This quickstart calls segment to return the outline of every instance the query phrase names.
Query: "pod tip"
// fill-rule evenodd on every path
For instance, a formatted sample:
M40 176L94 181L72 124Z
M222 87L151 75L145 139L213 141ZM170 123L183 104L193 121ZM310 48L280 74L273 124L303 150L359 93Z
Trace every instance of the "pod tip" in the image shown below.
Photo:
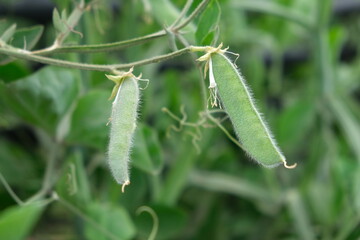
M297 163L295 163L291 165L287 165L287 163L285 160L284 164L285 168L290 169L294 169L297 165Z
M120 189L122 189L122 193L124 193L125 189L126 186L130 184L130 181L128 180L126 181L122 184L122 188Z

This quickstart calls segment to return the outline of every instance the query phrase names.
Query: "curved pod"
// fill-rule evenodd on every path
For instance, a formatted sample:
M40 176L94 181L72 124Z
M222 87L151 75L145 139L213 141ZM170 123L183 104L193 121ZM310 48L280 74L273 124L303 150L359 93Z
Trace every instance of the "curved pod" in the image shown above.
M228 115L232 123L236 133L245 151L257 162L267 167L273 167L282 163L287 167L285 158L281 152L260 114L256 108L249 89L246 84L244 79L238 70L231 61L223 53L212 53L210 61L210 71L212 67L212 73L215 80L219 96Z
M113 104L111 118L111 127L108 151L108 163L113 176L118 183L124 186L130 184L129 175L129 162L130 154L134 132L136 127L137 109L139 101L139 92L138 83L135 78L130 77L123 80L118 90Z

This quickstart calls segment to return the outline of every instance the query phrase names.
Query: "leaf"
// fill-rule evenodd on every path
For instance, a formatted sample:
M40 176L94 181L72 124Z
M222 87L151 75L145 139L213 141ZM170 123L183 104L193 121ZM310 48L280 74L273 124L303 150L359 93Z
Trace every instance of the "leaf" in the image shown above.
M3 66L2 67L0 62L0 81L2 81L5 83L9 83L25 77L31 74L30 69L29 69L21 62L17 61L15 62L9 63ZM0 56L0 59L3 59L2 56ZM10 58L4 57L5 60L5 58L9 59Z
M163 205L150 206L150 208L154 210L158 218L159 222L158 231L155 239L174 239L176 235L180 233L186 226L187 218L186 214L181 210L177 208L167 207ZM136 226L137 224L139 234L142 238L147 239L153 227L153 220L149 214L144 212L139 215L136 219Z
M61 18L59 13L57 9L55 8L53 12L53 23L54 27L58 33L61 33L66 31L67 29L66 22Z
M16 24L13 24L5 30L2 34L0 38L0 39L6 43L12 38L15 32L16 28Z
M118 240L127 239L132 239L135 235L135 227L132 221L127 212L124 208L117 206L110 205L106 205L103 203L98 203L94 202L87 206L87 213L90 218L96 223L96 227L88 222L86 222L85 227L85 233L86 239L91 240L97 240L120 239Z
M10 44L14 47L23 49L30 50L34 47L39 40L43 32L43 26L39 25L27 28L23 28L16 30L13 36L13 39ZM4 65L9 63L10 62L15 60L15 59L8 57L4 55L5 56L0 56L0 65Z
M216 172L197 171L193 171L190 176L190 183L198 187L217 192L222 192L232 194L244 198L249 199L255 202L265 202L269 205L274 206L279 200L273 197L272 197L270 192L266 189L261 187L257 184L253 182L248 181L244 178L235 177L227 174Z
M17 240L22 240L27 238L33 227L38 220L43 210L44 210L45 204L41 203L34 203L28 205L20 206L16 206L10 207L3 211L0 216L0 239Z
M57 187L57 193L63 198L73 203L79 207L82 207L91 200L90 188L83 161L83 156L78 151L71 154L68 158L62 176L58 182Z
M55 136L58 125L68 111L80 92L80 82L76 70L69 70L53 67L46 67L35 73L30 76L9 84L0 84L0 100L2 99L13 111L16 114L25 121L31 124L33 124L44 129Z
M133 166L138 168L146 172L154 175L159 173L163 166L164 160L162 155L160 143L157 135L155 131L151 128L144 125L139 125L135 133L134 142L135 143L131 157Z
M300 99L299 101L285 109L280 116L277 126L277 136L280 146L284 147L285 152L297 150L300 144L301 146L301 141L305 141L305 137L309 132L310 127L315 119L315 110L313 100L309 99Z
M13 37L14 38L12 42L11 43L12 46L23 49L30 50L34 47L39 40L43 32L44 28L42 25L38 25L27 28L24 28L18 29L15 33Z
M335 115L340 126L348 143L356 157L359 162L360 162L360 150L359 146L360 142L360 126L358 122L351 112L349 110L347 106L339 99L333 96L330 100L330 106Z
M18 186L22 188L20 189L25 189L29 187L29 185L24 185L24 183L30 179L36 179L36 160L29 152L22 148L18 145L3 138L0 138L0 170L9 184L13 186Z
M1 19L0 22L0 30L1 36L10 26L10 25L6 19Z
M170 26L177 19L180 14L180 11L173 5L171 1L167 0L152 0L148 2L151 6L152 14L157 21L161 26ZM194 24L190 23L185 27L183 28L184 32L194 32L195 28Z
M288 192L287 197L287 201L290 215L292 216L292 221L293 219L294 226L297 231L299 239L315 239L315 233L314 233L312 225L308 215L306 214L309 212L306 207L301 197L301 196L297 190L292 190Z
M360 216L360 188L358 187L360 183L360 166L355 167L356 171L354 175L353 181L352 194L354 204L354 208L358 216Z
M221 10L219 4L217 0L212 0L207 7L204 12L201 16L198 24L197 29L195 34L197 43L200 45L211 45L216 38L216 30L220 20Z
M106 125L109 120L110 115L111 111L111 102L107 99L110 95L109 91L99 90L91 91L79 99L79 100L72 116L71 123L70 132L67 138L68 142L80 144L104 150L106 146L108 139L110 128Z

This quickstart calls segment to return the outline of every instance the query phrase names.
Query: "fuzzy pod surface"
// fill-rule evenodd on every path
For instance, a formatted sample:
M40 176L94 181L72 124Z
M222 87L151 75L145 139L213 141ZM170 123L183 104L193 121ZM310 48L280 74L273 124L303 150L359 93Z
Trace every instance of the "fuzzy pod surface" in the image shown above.
M119 88L112 106L110 137L108 151L108 163L113 176L119 184L126 185L130 183L129 174L129 168L130 154L134 132L136 127L137 112L140 96L138 82L135 78L130 77L124 79Z
M265 122L256 108L250 91L245 82L245 80L231 60L221 53L212 53L210 61L210 71L212 67L212 73L216 83L218 93L222 103L232 123L237 136L245 151L257 162L266 167L273 167L283 163L286 167L286 161L270 131Z

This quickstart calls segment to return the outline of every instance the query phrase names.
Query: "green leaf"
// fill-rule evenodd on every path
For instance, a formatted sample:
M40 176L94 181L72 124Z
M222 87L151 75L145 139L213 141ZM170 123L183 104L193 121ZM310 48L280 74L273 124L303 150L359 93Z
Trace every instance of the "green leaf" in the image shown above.
M110 128L106 126L110 116L111 110L111 103L108 99L110 92L102 90L95 90L88 93L80 98L72 116L71 123L70 132L66 140L73 143L81 144L103 150L105 149L108 139Z
M27 28L23 28L16 30L16 31L13 37L14 38L12 42L11 43L12 46L19 48L30 50L34 47L39 40L43 32L44 28L42 25L38 25Z
M218 26L220 20L221 10L219 4L217 0L212 0L203 13L200 18L195 35L196 36L196 40L199 45L211 45L216 39L216 30Z
M300 239L315 239L315 233L314 233L312 225L308 215L306 214L309 212L304 203L301 196L297 190L290 190L287 195L287 197L289 212L292 217L293 222L294 226L297 231L299 240Z
M358 187L360 183L360 166L357 166L356 169L356 171L354 175L353 181L352 194L355 210L358 216L360 216L360 188Z
M17 29L13 35L13 39L10 44L14 47L23 49L30 50L34 47L39 40L43 32L43 26L40 25L27 28L25 28ZM11 58L6 56L0 56L0 65L4 65L12 61L14 61L15 60Z
M181 210L177 208L168 207L162 205L150 206L153 209L157 216L159 221L158 231L155 239L175 239L175 236L181 232L185 228L187 220L186 214ZM136 224L138 228L139 235L141 236L141 239L147 239L153 227L153 220L151 216L147 213L143 211L136 219Z
M65 21L66 22L68 18L66 9L63 9L61 13L61 17L62 21Z
M10 25L6 19L1 19L0 22L0 32L1 34L5 32L10 26Z
M161 26L170 26L177 19L180 14L179 8L178 10L177 7L173 5L171 1L167 0L152 0L148 2L151 6L152 14L157 21ZM195 28L194 24L190 23L190 24L183 28L184 32L194 32Z
M34 203L28 205L20 206L16 206L10 207L3 211L0 216L0 239L15 240L21 240L26 239L29 235L33 227L38 220L43 210L44 210L45 204L41 203Z
M132 221L127 212L124 208L118 206L108 205L93 202L87 208L87 213L90 218L96 223L96 226L86 221L85 228L85 233L86 239L91 240L104 240L115 239L119 240L126 239L132 239L135 235L135 227Z
M23 183L29 180L36 178L36 160L27 150L16 144L0 137L0 170L3 175L8 183L13 186L18 186L22 188L20 189L25 189L31 187Z
M189 177L191 184L205 189L217 192L222 192L232 194L244 198L249 199L255 202L265 202L269 205L275 206L279 200L271 196L270 192L266 189L253 182L251 182L243 178L235 177L228 174L221 173L217 172L213 172L199 171L194 170Z
M50 133L55 135L58 125L65 115L69 111L71 106L78 96L80 89L80 82L76 70L69 70L53 67L46 67L28 77L6 85L4 84L0 84L0 100L2 99L13 111L16 114L25 121L31 124L33 124L44 129Z
M279 142L279 145L285 149L285 152L292 151L299 148L298 147L301 143L301 141L305 141L305 138L308 133L310 128L312 124L315 119L315 107L313 103L313 100L299 99L299 101L290 106L284 110L280 116L279 120L277 122L277 133L276 135Z
M0 38L0 39L6 43L12 38L15 32L16 28L16 24L13 24L3 32Z
M0 81L2 81L5 83L9 83L19 79L27 76L31 73L29 69L21 62L17 61L15 62L9 63L3 66L1 66L1 60L3 56L0 56ZM4 58L8 59L10 58L4 57Z
M66 21L62 20L59 13L57 9L55 8L53 12L53 23L54 27L58 33L61 33L66 31L67 30Z
M345 105L343 101L340 100L340 98L332 97L330 100L330 105L339 124L349 145L350 146L358 161L360 161L360 150L359 146L360 140L360 125L353 114L349 111L348 106Z
M145 172L149 173L154 175L159 173L163 166L164 160L162 155L160 143L157 135L155 131L151 128L140 124L137 128L134 139L134 143L135 143L131 157L133 166L138 168Z
M87 177L86 172L83 161L83 157L80 152L74 152L68 157L66 165L63 172L62 176L58 182L57 187L57 193L63 198L73 203L79 207L82 207L91 200L91 196L89 183Z

